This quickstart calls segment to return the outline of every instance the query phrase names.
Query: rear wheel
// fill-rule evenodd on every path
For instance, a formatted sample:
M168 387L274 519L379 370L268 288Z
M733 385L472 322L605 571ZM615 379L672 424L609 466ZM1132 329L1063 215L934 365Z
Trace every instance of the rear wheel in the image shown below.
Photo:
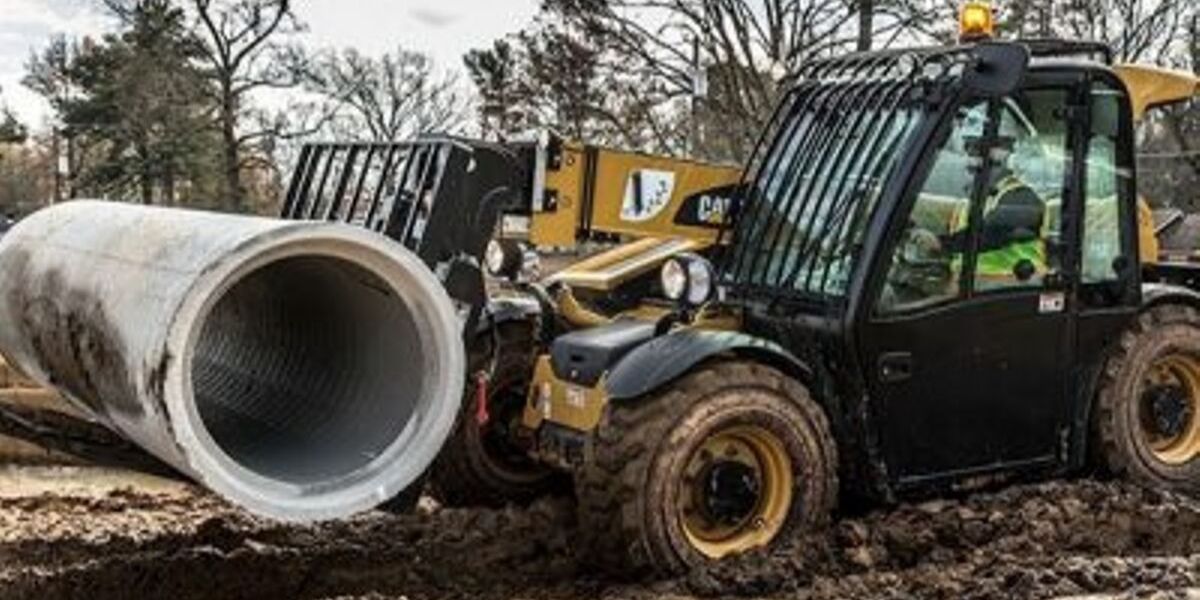
M576 486L583 532L594 559L611 570L676 574L749 549L765 546L795 530L825 524L837 498L836 451L824 413L802 385L771 368L749 363L718 363L705 367L673 384L657 396L610 407L595 437L594 458L579 473Z
M525 504L545 494L562 488L564 483L561 475L533 461L514 441L514 429L521 418L533 366L533 344L530 326L527 322L502 323L494 334L490 331L479 336L470 349L470 370L459 415L453 431L434 464L431 474L431 492L443 505L459 507L478 506L501 506L508 503ZM482 399L487 408L480 410L480 379L477 375L482 372L490 372Z
M1108 361L1099 395L1095 421L1096 448L1101 464L1114 474L1131 478L1161 488L1195 492L1200 490L1200 313L1189 307L1168 305L1151 309L1139 317L1130 331L1123 335L1117 354Z

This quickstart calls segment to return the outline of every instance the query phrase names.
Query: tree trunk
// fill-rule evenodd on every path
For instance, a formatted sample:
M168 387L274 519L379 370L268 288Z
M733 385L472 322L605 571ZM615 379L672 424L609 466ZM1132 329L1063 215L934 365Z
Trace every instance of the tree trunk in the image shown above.
M138 159L138 184L140 195L140 200L143 205L153 205L153 195L154 179L151 164L152 159L148 150L144 143L138 143L136 147Z
M236 128L237 111L236 101L232 93L232 82L225 82L223 86L224 90L220 119L223 149L223 155L224 197L221 201L222 205L236 212L243 212L245 208L240 175L240 156Z
M170 206L174 206L177 204L176 193L177 178L175 166L169 163L166 167L163 179L163 204Z
M860 51L868 51L872 49L873 31L873 19L875 7L875 0L859 0L858 6L859 18L857 49Z

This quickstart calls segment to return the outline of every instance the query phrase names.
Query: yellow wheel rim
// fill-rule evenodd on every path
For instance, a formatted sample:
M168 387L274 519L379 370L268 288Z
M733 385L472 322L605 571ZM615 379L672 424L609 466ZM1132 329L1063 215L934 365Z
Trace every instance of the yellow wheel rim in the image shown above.
M699 552L709 558L717 559L769 543L779 532L786 521L793 498L794 479L791 461L781 441L772 432L756 426L738 426L722 430L708 437L690 456L678 492L678 516L688 542Z
M1194 356L1172 353L1157 360L1152 364L1143 381L1138 416L1141 432L1150 451L1157 460L1170 465L1180 465L1188 462L1200 454L1200 362Z

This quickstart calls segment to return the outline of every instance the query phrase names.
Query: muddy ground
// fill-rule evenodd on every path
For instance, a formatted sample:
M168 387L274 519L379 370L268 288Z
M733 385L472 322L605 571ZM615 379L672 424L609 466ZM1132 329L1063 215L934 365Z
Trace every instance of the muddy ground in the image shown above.
M42 466L0 470L0 598L79 599L136 598L501 598L622 599L731 596L796 598L1048 598L1116 593L1131 597L1200 597L1187 589L1200 585L1200 502L1117 484L1083 481L1035 485L887 510L842 520L827 532L791 540L780 551L740 557L712 573L659 582L599 580L575 551L576 534L569 500L546 501L524 510L440 510L426 499L417 514L402 516L372 513L345 522L313 526L283 525L252 518L186 483L98 468Z
M570 499L546 500L524 510L444 510L426 498L415 514L399 516L375 512L344 522L312 526L285 525L253 518L184 481L103 431L56 411L53 400L23 392L15 401L0 391L0 407L18 405L17 418L55 433L53 437L5 438L17 424L0 419L0 479L0 598L72 599L227 598L348 599L507 598L568 600L732 597L816 599L875 598L1200 598L1200 501L1111 482L1084 480L1023 486L842 517L830 530L787 540L781 549L734 558L713 571L669 581L626 581L599 577L576 551L578 538ZM80 452L102 460L101 466L70 458Z

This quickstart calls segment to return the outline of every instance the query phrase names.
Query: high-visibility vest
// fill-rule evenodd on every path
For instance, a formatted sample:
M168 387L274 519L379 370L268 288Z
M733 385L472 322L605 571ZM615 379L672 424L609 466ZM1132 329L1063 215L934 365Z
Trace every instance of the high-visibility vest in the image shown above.
M1040 237L1035 239L1010 243L1000 248L981 252L977 256L975 277L986 281L1007 282L1015 279L1014 268L1023 260L1028 260L1034 268L1035 275L1044 275L1048 268L1048 261L1044 240ZM1010 174L999 181L996 193L990 196L984 208L984 214L991 213L1005 195L1020 188L1028 186L1018 178ZM964 227L968 220L963 214L954 219L956 227ZM961 272L961 257L957 257L952 265L955 270ZM969 204L962 209L969 212Z
M1001 248L979 253L976 264L976 278L1001 280L1005 281L1015 278L1014 269L1022 260L1028 260L1033 267L1036 275L1043 275L1047 269L1047 260L1044 242L1040 239L1011 243Z

